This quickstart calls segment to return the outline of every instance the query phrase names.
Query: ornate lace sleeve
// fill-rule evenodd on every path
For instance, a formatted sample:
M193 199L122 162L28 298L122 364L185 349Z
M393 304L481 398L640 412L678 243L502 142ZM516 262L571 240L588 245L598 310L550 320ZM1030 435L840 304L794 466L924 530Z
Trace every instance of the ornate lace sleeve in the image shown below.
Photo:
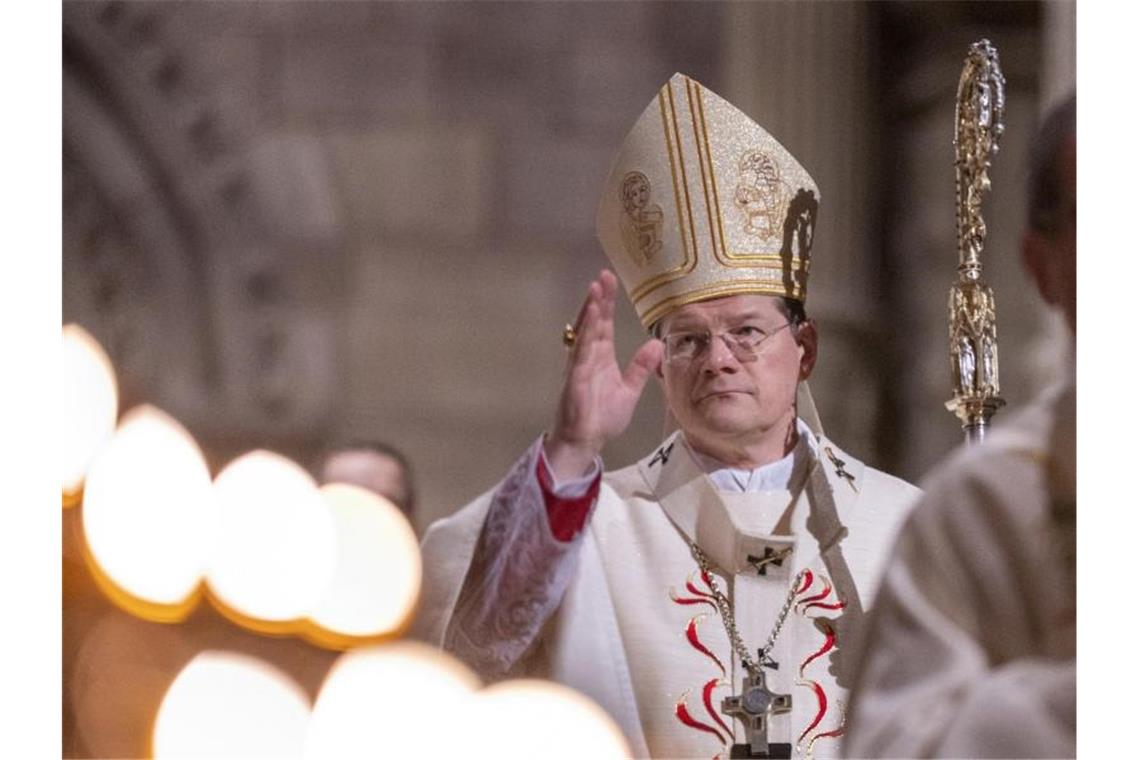
M444 647L476 669L486 679L504 678L533 647L547 621L556 610L575 571L582 538L580 534L570 541L560 541L552 534L537 470L541 447L540 438L515 465L494 494L465 582L444 638Z

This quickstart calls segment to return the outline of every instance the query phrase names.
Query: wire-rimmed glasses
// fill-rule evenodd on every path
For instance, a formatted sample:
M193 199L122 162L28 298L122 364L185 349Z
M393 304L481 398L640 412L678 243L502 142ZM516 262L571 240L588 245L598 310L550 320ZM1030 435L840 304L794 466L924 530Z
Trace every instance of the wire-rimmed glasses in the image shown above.
M743 325L723 332L715 333L708 331L688 331L671 333L662 337L665 347L665 359L670 362L689 362L703 355L710 348L713 338L721 338L737 360L743 362L756 360L764 343L782 330L791 326L791 322L787 322L776 329L768 331L754 325Z

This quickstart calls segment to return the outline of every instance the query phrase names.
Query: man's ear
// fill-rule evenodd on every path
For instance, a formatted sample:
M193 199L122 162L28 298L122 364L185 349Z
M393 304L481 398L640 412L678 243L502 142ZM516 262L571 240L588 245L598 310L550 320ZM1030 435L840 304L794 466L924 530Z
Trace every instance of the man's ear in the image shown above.
M1050 240L1039 232L1028 230L1023 233L1021 241L1021 255L1024 268L1032 278L1042 298L1052 306L1058 305L1060 297L1059 285L1056 281L1058 274L1052 258L1054 254Z
M802 322L796 330L796 338L800 351L800 367L799 380L805 380L810 377L817 359L818 335L814 320L809 319Z

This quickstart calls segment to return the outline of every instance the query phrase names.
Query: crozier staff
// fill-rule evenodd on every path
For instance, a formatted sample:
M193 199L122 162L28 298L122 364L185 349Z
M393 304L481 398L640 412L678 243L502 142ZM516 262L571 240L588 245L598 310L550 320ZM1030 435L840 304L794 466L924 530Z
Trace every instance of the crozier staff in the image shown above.
M823 435L805 384L816 362L818 335L803 309L819 194L809 174L782 145L735 107L680 73L666 83L633 126L604 185L597 219L598 235L618 277L605 270L591 285L581 312L562 337L569 347L568 369L552 430L535 441L496 488L429 529L424 541L425 595L416 631L464 659L488 679L525 675L550 677L590 694L619 722L638 756L834 757L844 728L844 659L899 524L918 491L910 485L864 465ZM635 465L604 474L600 456L604 445L624 431L649 375L657 375L678 430ZM623 370L615 355L613 319L619 278L651 335ZM770 188L755 204L733 202L758 182L754 166L766 166ZM776 224L756 225L759 202Z
M951 287L949 303L949 330L953 396L945 406L960 419L967 443L979 443L984 439L991 417L1006 403L1000 396L995 298L992 290L983 280L981 258L987 231L981 208L983 195L990 189L988 170L1003 132L1004 92L1005 81L1000 68L998 52L985 38L971 45L959 82L955 112L956 223L958 240L959 280Z

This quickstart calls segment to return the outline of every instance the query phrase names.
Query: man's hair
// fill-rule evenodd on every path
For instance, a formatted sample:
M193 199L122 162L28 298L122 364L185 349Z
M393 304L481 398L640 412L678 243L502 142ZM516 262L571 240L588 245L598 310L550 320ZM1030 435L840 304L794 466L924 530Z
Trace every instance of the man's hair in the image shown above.
M328 461L334 456L341 453L357 451L367 451L388 457L397 463L402 473L406 492L405 504L396 505L410 513L415 507L415 493L411 465L405 454L392 445L380 441L369 439L353 439L334 443L324 448L315 460L314 471L319 479Z
M807 320L804 304L800 301L786 297L780 298L780 309L789 322L793 327L797 327Z
M794 328L807 321L805 308L802 302L788 297L780 297L777 302L780 311ZM660 339L663 337L662 332L662 325L665 318L663 317L655 322L650 328L650 332L653 337Z
M1063 179L1060 175L1062 149L1068 140L1076 136L1076 94L1074 93L1048 112L1040 125L1031 145L1027 186L1027 226L1032 230L1048 234L1056 232L1060 226L1060 217L1066 210L1061 207L1064 196L1062 192Z

